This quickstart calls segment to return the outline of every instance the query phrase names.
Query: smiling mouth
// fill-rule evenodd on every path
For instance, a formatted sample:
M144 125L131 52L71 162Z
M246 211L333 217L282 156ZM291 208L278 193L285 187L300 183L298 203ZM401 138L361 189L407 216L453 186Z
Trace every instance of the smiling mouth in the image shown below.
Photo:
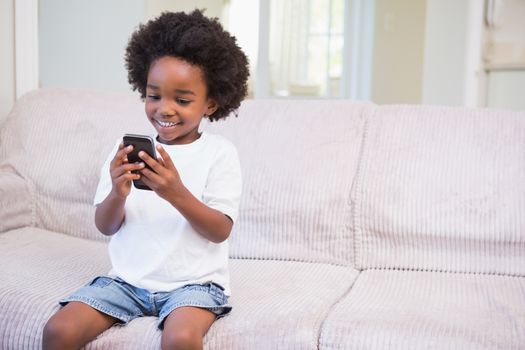
M175 127L176 126L181 124L183 122L166 122L160 121L155 119L154 121L160 126L163 128Z

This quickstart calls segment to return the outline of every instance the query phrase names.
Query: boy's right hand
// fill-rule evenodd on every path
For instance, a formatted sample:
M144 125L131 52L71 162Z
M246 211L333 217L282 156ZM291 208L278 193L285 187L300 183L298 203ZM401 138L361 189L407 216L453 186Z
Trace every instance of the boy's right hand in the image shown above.
M132 181L135 180L140 179L140 174L132 173L132 171L144 169L144 163L129 164L127 156L133 149L132 145L125 147L123 143L120 143L118 151L110 164L110 171L112 182L112 192L117 196L124 198L128 196L131 190Z

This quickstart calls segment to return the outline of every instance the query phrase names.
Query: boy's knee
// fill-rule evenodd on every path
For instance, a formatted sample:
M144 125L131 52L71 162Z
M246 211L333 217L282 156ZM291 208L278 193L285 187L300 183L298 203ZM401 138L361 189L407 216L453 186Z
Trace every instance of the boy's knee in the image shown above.
M77 334L77 330L70 322L66 322L63 320L52 317L45 325L43 331L42 345L44 350L51 349L65 349L74 346Z
M166 330L163 332L161 342L161 347L163 350L186 349L202 349L202 335L198 332L193 330L189 328L173 330L172 331Z

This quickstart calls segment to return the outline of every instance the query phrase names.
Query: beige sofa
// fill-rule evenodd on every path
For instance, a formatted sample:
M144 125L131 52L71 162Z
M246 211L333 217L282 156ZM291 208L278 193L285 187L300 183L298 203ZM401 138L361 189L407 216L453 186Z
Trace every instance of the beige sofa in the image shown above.
M238 118L202 126L212 132L224 134L238 146L245 180L240 217L230 239L233 313L213 324L204 341L207 349L525 349L525 113L428 106L379 106L366 102L335 100L256 100L243 103ZM0 349L39 349L44 322L58 309L57 300L110 268L105 239L94 227L92 200L102 163L117 138L125 132L140 133L150 129L137 95L74 90L40 89L20 99L0 130ZM86 349L136 349L159 348L160 334L152 317L134 320L127 327L113 327L88 345Z

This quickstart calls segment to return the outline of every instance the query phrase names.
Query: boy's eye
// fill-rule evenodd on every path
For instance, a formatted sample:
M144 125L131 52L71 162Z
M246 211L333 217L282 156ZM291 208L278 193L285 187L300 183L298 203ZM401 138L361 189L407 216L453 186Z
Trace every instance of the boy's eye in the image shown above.
M190 103L191 101L186 99L180 98L176 98L177 103L179 103L181 105L186 105Z
M156 100L160 99L160 97L156 95L147 95L147 98L152 100Z

